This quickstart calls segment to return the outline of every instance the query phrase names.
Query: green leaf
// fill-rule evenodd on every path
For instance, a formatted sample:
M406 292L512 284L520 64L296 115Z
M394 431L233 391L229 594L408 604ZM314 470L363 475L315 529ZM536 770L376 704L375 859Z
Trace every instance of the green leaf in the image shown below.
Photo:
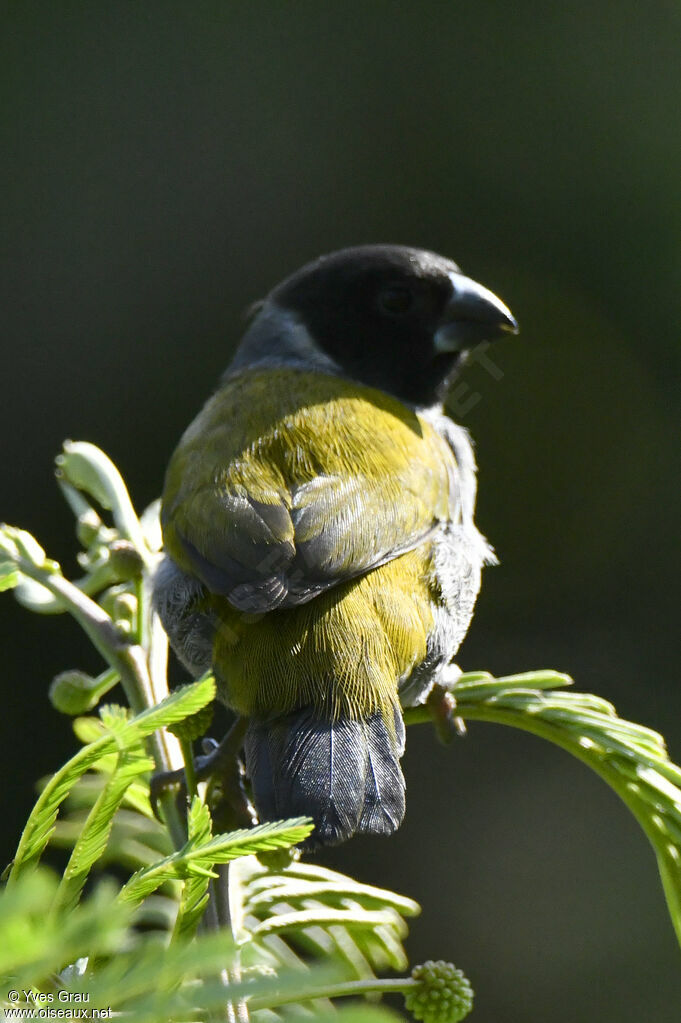
M0 560L4 563L9 562L16 565L23 560L39 568L44 566L47 561L45 552L36 539L28 531L2 523L0 527Z
M126 809L123 805L114 818L108 842L97 864L101 868L111 864L125 867L131 872L150 865L171 851L169 837L165 827L155 820L149 820L138 813ZM67 813L57 821L56 828L51 839L51 845L62 848L71 849L76 845L88 815L82 809Z
M110 864L126 867L130 872L150 865L172 851L172 843L166 827L154 816L150 806L148 779L133 779L126 790L120 807L113 818L108 841L95 867L103 869ZM61 812L51 839L51 844L62 848L73 849L82 833L90 811L100 797L117 763L117 758L113 756L99 761L95 770L84 775L76 784L69 794ZM111 764L107 772L99 770L106 760ZM171 926L174 925L177 908L175 904Z
M0 562L0 593L15 588L20 582L22 577L20 573L11 562Z
M145 755L142 748L138 747L120 753L116 767L92 808L77 840L61 881L52 910L72 908L77 903L92 866L104 852L110 835L114 816L119 808L130 785L141 774L149 773L154 767L154 761Z
M294 931L304 928L315 927L328 928L333 925L351 926L355 929L374 929L386 926L396 926L402 938L406 933L406 929L390 910L367 911L360 908L336 909L323 906L274 916L259 924L253 931L255 938L274 933Z
M208 900L210 872L200 873L193 872L184 882L176 921L173 933L173 941L183 937L191 937L195 932ZM212 838L212 824L209 809L196 795L192 801L188 817L188 845L199 847L206 844Z
M271 872L254 857L236 861L230 868L230 899L237 936L243 945L243 954L249 962L249 942L253 947L253 956L269 956L275 968L295 966L302 969L308 960L328 963L343 961L354 977L365 979L375 976L375 971L385 968L404 969L408 963L402 942L408 930L405 918L416 916L421 910L415 901L387 890L361 883L340 873L308 863L293 862L279 872Z
M5 524L0 524L0 592L14 588L16 598L21 602L23 593L27 594L29 601L33 599L38 607L44 604L56 604L54 595L38 581L28 578L27 574L37 574L45 577L60 572L59 564L46 558L45 552L35 538L27 531Z
M53 915L45 915L44 907L55 900L56 880L42 868L24 876L0 897L0 974L12 976L11 988L53 990L56 976L61 988L72 993L87 992L90 1006L105 1007L138 1023L196 1019L221 1010L224 1018L226 1002L255 1001L260 1013L283 1001L293 1006L296 1018L300 1018L303 1004L314 1005L316 1019L327 1002L321 999L326 988L341 985L347 976L341 971L314 967L299 971L281 970L277 976L266 970L246 971L240 980L235 968L237 949L229 931L200 935L192 941L179 940L168 945L153 934L136 932L131 925L131 909L117 901L110 887L102 885L72 910L60 905ZM86 961L64 969L65 964L74 964L83 956L89 956ZM368 1007L363 1018L370 1021L374 1013ZM228 986L221 978L229 971Z
M211 870L216 863L227 863L236 858L280 848L292 847L301 842L309 835L314 824L305 817L293 820L269 823L246 829L219 835L202 842L190 839L181 849L150 867L137 872L120 891L120 899L125 902L138 903L165 882L171 880L184 880L199 871Z
M85 745L96 741L106 735L107 731L100 717L88 716L79 716L73 720L72 725L74 732L79 740Z
M229 930L212 934L201 934L191 942L180 941L167 946L158 942L140 941L131 953L124 952L92 974L68 985L70 989L88 991L91 1006L111 1006L112 1010L138 1023L158 1023L162 1020L196 1020L211 1011L221 1011L221 1018L227 1018L225 1008L227 1001L257 998L259 1008L286 998L290 1002L304 1001L308 992L317 992L323 985L344 979L340 971L312 970L303 975L284 971L279 975L251 972L240 980L234 978L232 972L237 950ZM219 978L230 972L228 985Z
M21 872L36 865L52 834L59 807L79 778L104 756L130 749L158 728L163 727L199 710L215 697L215 683L211 676L206 676L202 680L176 690L160 703L129 719L123 715L117 716L108 708L102 708L102 714L107 716L106 722L110 729L99 738L83 748L55 774L45 787L33 809L22 834L9 880L13 882Z
M91 443L66 441L64 445L63 452L56 460L59 471L67 482L77 489L83 491L93 497L103 508L112 510L114 521L122 536L131 541L143 557L149 554L142 528L119 470L103 451Z
M0 975L13 977L12 986L20 989L31 986L41 988L41 981L60 971L64 965L87 953L93 956L113 954L123 946L126 932L131 920L131 911L117 902L113 886L101 884L85 903L71 911L50 917L45 910L54 899L57 888L56 878L42 867L4 890L0 896Z
M258 865L251 874L249 890L249 911L283 902L306 901L321 897L328 903L340 905L347 899L355 899L366 905L378 905L391 907L402 915L412 917L420 914L420 907L416 901L388 890L365 884L340 873L308 863L295 863L277 875L272 875Z

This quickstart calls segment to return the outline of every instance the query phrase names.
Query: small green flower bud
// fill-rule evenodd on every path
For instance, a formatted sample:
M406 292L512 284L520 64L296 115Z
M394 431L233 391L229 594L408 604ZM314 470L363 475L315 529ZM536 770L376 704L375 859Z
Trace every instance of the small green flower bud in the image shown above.
M205 734L212 722L214 710L214 704L210 703L194 714L183 720L168 726L168 730L181 739L188 741L192 741Z
M136 627L136 623L138 604L137 600L133 594L123 593L114 600L113 609L113 619L117 626L125 633L129 633Z
M93 508L90 507L78 517L76 528L76 536L83 547L88 548L94 543L97 538L102 525L102 520Z
M3 560L15 561L22 558L37 567L47 567L48 571L54 566L58 572L58 567L55 562L49 562L43 549L29 532L3 523L0 527L0 552L3 556Z
M126 584L113 586L106 590L100 599L100 605L114 621L117 625L129 632L134 627L137 615L138 603L136 596L130 590Z
M121 579L131 580L140 575L144 567L143 559L133 544L126 540L121 539L113 542L110 546L110 563L117 577Z
M59 674L53 679L49 691L49 697L54 707L63 713L75 716L88 712L95 707L101 697L113 687L118 680L118 674L110 669L96 678L78 670L69 670Z
M471 1012L473 1004L473 990L463 972L450 963L442 961L428 961L412 969L412 979L418 982L418 986L405 993L405 1006L415 1019L427 1023L458 1023Z
M104 566L109 566L109 548L97 543L92 545L87 551L80 551L76 556L78 564L84 571L90 574L101 571ZM113 582L113 571L111 574Z

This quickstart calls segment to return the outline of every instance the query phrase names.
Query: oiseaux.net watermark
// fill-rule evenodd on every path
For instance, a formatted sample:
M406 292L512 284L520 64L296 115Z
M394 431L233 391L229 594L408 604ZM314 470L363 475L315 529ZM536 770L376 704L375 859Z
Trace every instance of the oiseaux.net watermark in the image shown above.
M73 992L64 990L45 992L34 989L10 989L6 994L0 1006L0 1019L11 1020L96 1020L113 1018L113 1011L111 1007L97 1007L90 1005L90 995L86 992Z

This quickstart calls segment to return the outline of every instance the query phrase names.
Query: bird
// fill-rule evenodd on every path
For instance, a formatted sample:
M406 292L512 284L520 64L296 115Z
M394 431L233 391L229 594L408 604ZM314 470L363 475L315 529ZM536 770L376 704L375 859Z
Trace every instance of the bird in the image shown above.
M398 828L405 814L405 782L400 762L406 744L402 708L417 705L446 677L471 620L484 564L495 562L494 552L475 525L476 465L470 435L443 410L448 390L476 346L518 331L512 312L494 293L465 275L453 261L426 250L391 243L349 247L315 259L282 281L252 310L250 322L217 389L183 435L167 467L161 509L164 551L154 582L154 604L178 658L194 678L212 669L219 699L244 722L243 754L254 805L261 822L307 816L315 824L305 850L339 844L357 834L388 835Z

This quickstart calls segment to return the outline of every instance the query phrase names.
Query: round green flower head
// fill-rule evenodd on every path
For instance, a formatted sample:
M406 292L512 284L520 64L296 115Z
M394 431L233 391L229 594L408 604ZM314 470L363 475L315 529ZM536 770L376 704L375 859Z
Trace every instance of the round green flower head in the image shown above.
M458 1023L470 1013L473 1003L473 989L463 972L450 963L442 961L429 961L412 969L412 979L419 983L405 994L405 1006L415 1019L427 1023Z

